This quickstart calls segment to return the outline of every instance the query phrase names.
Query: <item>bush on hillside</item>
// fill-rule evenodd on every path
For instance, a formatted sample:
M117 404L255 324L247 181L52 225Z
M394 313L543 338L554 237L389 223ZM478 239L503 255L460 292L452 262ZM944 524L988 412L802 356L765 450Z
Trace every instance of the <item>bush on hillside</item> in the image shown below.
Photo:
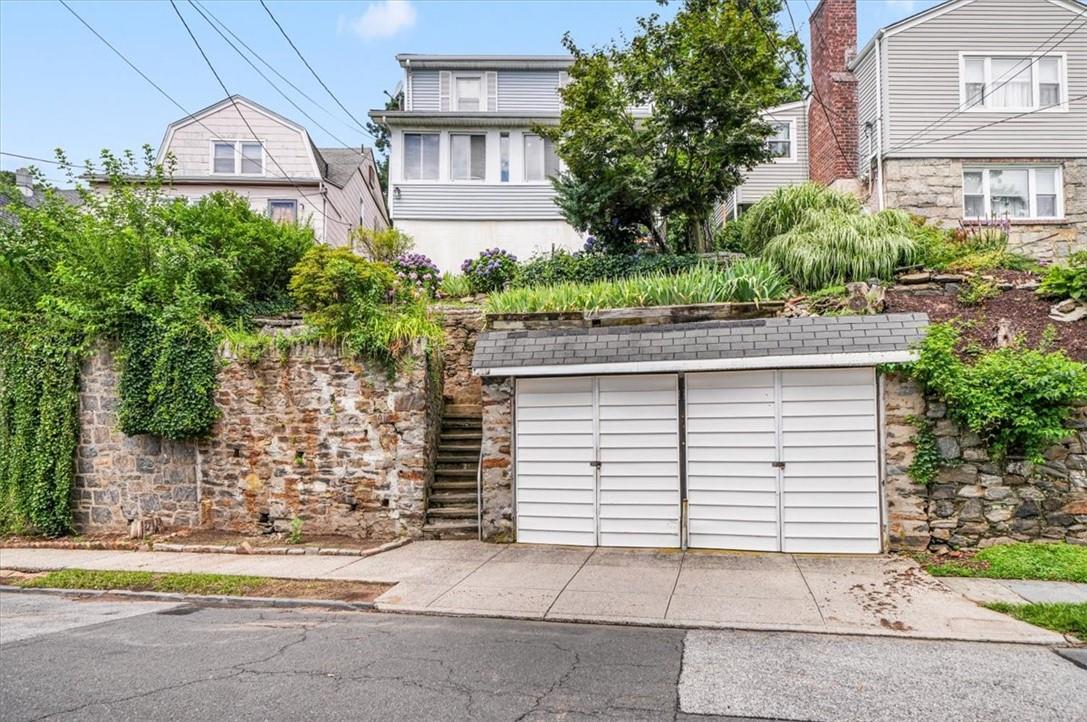
M830 189L812 182L779 188L753 205L741 218L741 236L745 252L759 256L772 239L791 230L804 220L805 216L810 212L834 210L844 214L859 214L861 205L855 196Z
M487 293L503 289L509 285L517 273L517 258L512 254L497 247L483 251L476 259L466 259L462 264L461 269L474 293Z
M562 249L548 255L535 257L520 266L510 287L529 287L573 282L584 283L607 280L615 280L639 275L674 274L698 265L699 257L691 255L634 254L626 255L578 252L572 253Z
M1070 298L1080 301L1087 300L1087 252L1079 252L1070 257L1067 264L1061 264L1048 267L1037 291L1040 296L1059 299Z
M440 272L435 263L426 255L418 253L408 253L398 257L392 265L402 285L409 288L413 288L424 297L431 298L436 297L440 279Z
M352 248L371 260L391 264L399 257L409 252L414 246L413 238L397 228L389 228L377 230L370 229L360 226L351 232Z
M916 253L917 245L911 234L912 225L908 216L899 210L888 210L873 215L830 209L808 213L793 229L773 238L765 247L762 256L777 264L799 290L813 290L833 285L876 278L889 280L897 267L911 263Z

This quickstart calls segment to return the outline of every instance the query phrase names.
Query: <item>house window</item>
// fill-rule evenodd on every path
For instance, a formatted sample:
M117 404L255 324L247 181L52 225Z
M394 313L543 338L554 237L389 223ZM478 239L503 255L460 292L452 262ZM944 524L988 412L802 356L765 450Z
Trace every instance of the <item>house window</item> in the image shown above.
M482 81L481 76L463 76L457 75L454 81L454 109L458 111L481 111Z
M792 159L792 145L791 122L778 122L771 124L772 132L768 140L768 146L773 157L777 159Z
M1011 110L1018 111L1044 109L1062 106L1065 101L1064 92L1064 59L1063 55L1039 56L991 56L963 55L961 70L961 101L964 108L976 110Z
M451 134L450 139L451 155L450 160L450 176L452 180L458 180L481 181L485 179L486 171L486 135Z
M1006 167L966 168L963 174L963 199L964 217L968 219L1008 218L1013 219L1051 219L1063 216L1060 169L1055 167L1033 167L1014 166Z
M264 154L260 142L224 141L217 141L213 143L212 164L212 170L213 174L254 175L261 175L264 171Z
M500 182L509 182L510 178L510 137L508 132L500 132L499 137L500 175Z
M439 152L440 136L436 133L404 133L404 178L408 180L436 180L439 176Z
M535 134L524 134L524 165L525 171L524 176L526 181L543 181L557 175L559 170L559 162L551 140Z
M298 204L296 199L272 199L268 201L268 216L274 221L280 223L293 223L297 222Z

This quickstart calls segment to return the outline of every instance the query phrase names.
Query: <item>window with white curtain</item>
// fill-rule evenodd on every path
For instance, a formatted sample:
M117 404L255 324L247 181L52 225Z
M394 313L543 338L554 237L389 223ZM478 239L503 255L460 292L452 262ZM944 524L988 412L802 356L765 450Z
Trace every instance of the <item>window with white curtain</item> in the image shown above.
M544 181L559 174L559 162L551 140L536 134L524 134L524 177L526 181Z
M478 75L456 75L454 82L454 90L455 110L462 111L481 111L482 83L482 77Z
M1051 219L1063 217L1061 172L1059 167L1038 167L1010 166L1006 167L991 167L965 168L963 174L963 209L965 219Z
M962 55L960 89L962 105L968 110L1011 111L1065 109L1064 55L1034 56L1001 55L997 56Z
M788 159L792 158L792 122L776 122L771 124L773 130L768 140L768 145L772 156L776 159Z
M485 180L486 174L486 135L450 134L450 178L454 180L477 181Z
M262 175L264 171L264 154L261 143L252 141L214 141L212 152L212 174L253 175Z
M438 133L404 133L404 160L403 175L405 180L436 180L439 176L439 155L440 137Z

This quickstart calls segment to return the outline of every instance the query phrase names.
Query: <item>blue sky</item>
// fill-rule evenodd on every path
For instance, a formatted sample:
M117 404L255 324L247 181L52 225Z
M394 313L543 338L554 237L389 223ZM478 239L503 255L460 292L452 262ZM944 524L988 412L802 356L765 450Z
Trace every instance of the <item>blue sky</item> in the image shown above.
M600 44L634 29L636 18L653 12L671 13L650 0L473 0L366 0L359 2L296 2L267 0L270 8L316 70L354 116L364 121L367 110L383 105L383 91L392 90L402 74L393 57L398 52L485 53L560 53L562 34L569 30L580 45ZM0 0L0 151L52 158L52 148L63 147L74 161L96 157L99 149L137 149L145 143L157 146L168 123L186 115L128 67L55 0ZM168 2L71 0L74 10L189 111L199 109L221 98L222 92ZM203 0L204 5L266 60L314 99L319 108L284 87L305 110L346 144L368 143L304 68L256 0ZM177 3L231 92L243 94L307 126L318 145L341 145L294 109L225 44L185 0ZM862 46L878 28L931 5L936 0L858 0L859 41ZM807 17L818 0L790 0L791 9L806 41ZM0 167L10 170L27 162L0 155ZM59 176L51 166L40 164L51 178Z

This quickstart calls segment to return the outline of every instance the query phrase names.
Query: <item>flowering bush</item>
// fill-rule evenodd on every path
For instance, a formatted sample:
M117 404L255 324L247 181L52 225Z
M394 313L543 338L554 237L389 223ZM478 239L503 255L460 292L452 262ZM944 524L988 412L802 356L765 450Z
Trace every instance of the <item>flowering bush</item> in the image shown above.
M514 277L517 270L517 259L513 254L498 248L484 250L476 259L466 259L462 264L461 269L468 281L474 293L485 293L503 289Z
M433 261L423 254L417 253L406 253L401 255L394 261L393 266L402 284L408 287L417 289L421 293L431 298L435 297L439 282L440 273Z

